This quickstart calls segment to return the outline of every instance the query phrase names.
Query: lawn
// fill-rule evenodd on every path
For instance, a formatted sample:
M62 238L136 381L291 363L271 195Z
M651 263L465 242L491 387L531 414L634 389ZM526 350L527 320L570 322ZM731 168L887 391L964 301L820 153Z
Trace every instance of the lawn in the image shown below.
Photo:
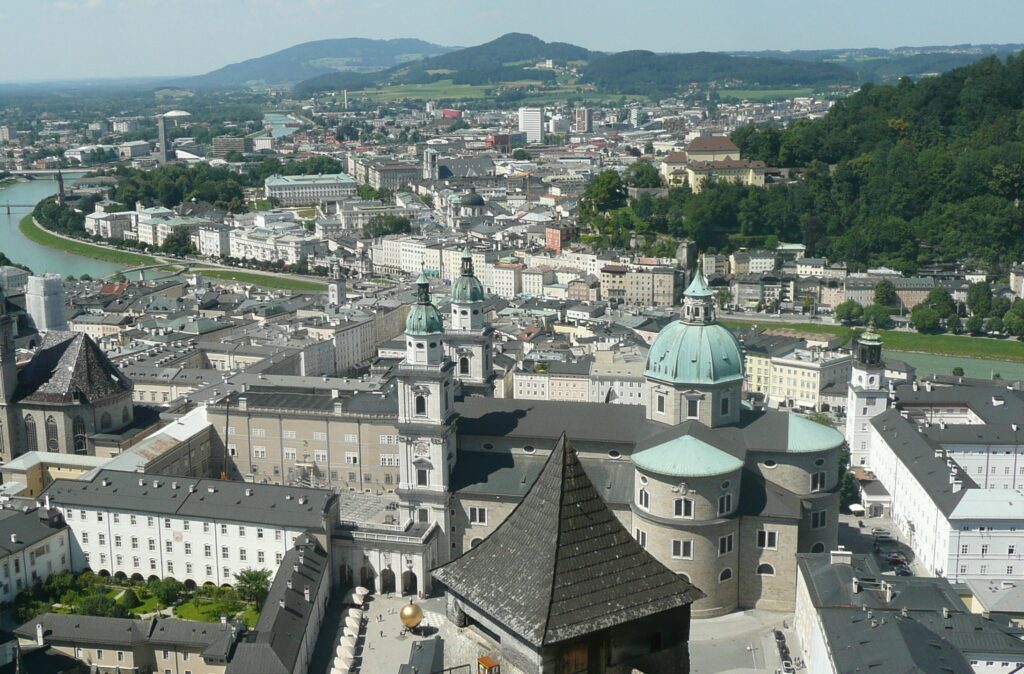
M733 89L729 88L716 90L721 100L740 100L763 101L789 99L796 97L806 97L814 95L814 89L807 87L792 87L788 88L764 89Z
M150 256L118 250L95 244L65 239L57 236L42 228L35 223L30 213L22 219L19 225L20 230L26 237L35 242L48 247L64 250L70 253L99 260L131 266L147 265L156 263L157 259Z
M884 347L888 350L968 357L1015 362L1024 362L1024 343L1014 339L993 339L989 338L951 335L934 335L881 329L880 333ZM811 323L767 323L761 322L760 327L775 327L807 332L844 336L852 334L850 328L842 326ZM721 320L728 327L748 328L758 321Z
M206 277L224 280L231 280L264 287L303 292L321 292L325 290L326 284L295 278L289 278L286 274L278 275L264 275L220 268L200 267L194 267L194 271Z
M489 90L494 89L494 85L465 85L455 84L450 78L432 82L419 84L407 84L350 92L349 96L364 97L384 102L406 99L477 99L484 98Z
M243 602L229 599L210 600L206 599L190 599L174 608L175 616L182 619L211 623L219 621L221 615L226 615L230 620L247 607ZM257 609L250 609L255 612L258 619L258 613Z

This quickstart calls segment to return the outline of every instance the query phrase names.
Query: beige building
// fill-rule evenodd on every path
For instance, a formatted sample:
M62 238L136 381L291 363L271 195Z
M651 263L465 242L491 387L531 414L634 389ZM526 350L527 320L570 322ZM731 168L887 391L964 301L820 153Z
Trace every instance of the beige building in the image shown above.
M771 384L768 397L769 404L780 407L794 408L818 411L823 411L822 393L828 387L842 387L849 383L852 370L852 356L849 352L826 351L814 349L796 349L788 354L772 357L770 378Z
M681 270L665 267L654 267L634 268L624 265L607 265L600 270L601 297L612 306L653 307L669 307L677 305L682 293L683 274Z
M697 194L703 189L703 185L710 179L716 181L723 182L738 183L746 186L763 187L765 183L766 165L760 160L725 159L716 161L692 162L687 166L687 181L692 191Z

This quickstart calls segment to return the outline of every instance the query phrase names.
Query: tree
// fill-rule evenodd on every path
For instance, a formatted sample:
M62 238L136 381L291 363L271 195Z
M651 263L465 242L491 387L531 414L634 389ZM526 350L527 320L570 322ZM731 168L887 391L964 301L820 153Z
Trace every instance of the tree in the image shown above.
M166 238L160 248L161 251L165 253L184 257L195 252L191 238L191 233L187 227L177 227Z
M402 234L411 232L411 225L409 219L404 217L391 215L377 215L372 217L364 228L364 236L372 238L393 234Z
M836 306L834 311L836 319L845 324L849 325L860 321L863 315L863 306L854 300L848 300Z
M624 177L626 185L637 188L656 188L661 186L661 176L658 171L650 162L644 161L637 161L632 164L626 169Z
M76 606L77 612L85 615L92 616L120 618L125 618L130 617L130 613L128 609L121 605L117 604L111 596L103 592L98 592L89 595L80 600Z
M627 197L625 187L619 174L611 169L600 173L587 185L583 196L582 210L589 214L598 213L603 213L621 208L626 205Z
M1003 320L998 317L989 318L986 324L986 331L993 333L1002 333L1004 329Z
M1024 315L1015 311L1011 311L1007 313L1003 319L1003 327L1006 333L1018 337L1024 336Z
M528 151L522 148L516 148L511 155L513 160L520 161L528 161L532 158Z
M987 282L978 282L970 285L967 290L967 306L972 315L987 316L992 307L992 290L991 285Z
M924 306L931 308L938 314L939 318L946 319L952 316L956 313L956 304L949 292L946 288L939 287L931 290L923 302Z
M961 320L958 316L954 314L946 320L946 329L954 334L958 334L962 332L963 328L963 324Z
M973 335L981 335L984 331L985 319L980 315L975 314L971 316L966 323L966 328L969 333Z
M125 590L122 596L120 597L119 602L123 607L129 610L136 608L142 604L141 600L133 589L130 588Z
M898 298L894 284L887 279L883 279L876 284L874 290L874 304L886 307L894 306L898 302Z
M184 591L184 585L175 579L171 578L164 578L163 580L155 581L150 587L153 594L161 604L166 607L173 605Z
M963 368L959 366L952 368L952 375L958 377L963 377L965 373Z
M891 310L889 306L884 306L876 303L869 305L863 309L862 319L864 323L869 325L873 324L880 329L884 329L891 326Z
M240 152L236 150L231 150L233 151L228 152L224 158L225 161L229 163L238 163L246 161L244 155Z
M939 312L923 303L914 308L911 314L911 320L915 328L922 333L933 333L941 331L941 320Z
M271 572L266 569L245 569L235 574L236 581L235 588L239 596L244 600L253 602L260 606L266 598L269 591Z

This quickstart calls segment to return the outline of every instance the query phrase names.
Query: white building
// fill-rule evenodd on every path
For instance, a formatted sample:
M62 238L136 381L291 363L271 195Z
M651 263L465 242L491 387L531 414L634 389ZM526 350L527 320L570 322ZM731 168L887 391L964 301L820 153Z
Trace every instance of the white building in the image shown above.
M323 201L336 201L355 195L357 186L356 181L344 172L336 174L304 175L287 176L275 175L265 179L265 194L268 199L275 199L282 206L292 206L315 205Z
M43 513L34 505L17 501L9 501L0 512L0 557L0 602L7 603L12 602L18 593L46 580L49 576L70 569L71 548L69 530L59 518L41 517Z
M197 249L200 255L211 257L218 257L230 255L230 238L231 228L220 223L211 223L199 227L197 235L198 241Z
M302 259L317 255L325 251L325 246L319 238L306 232L302 225L294 222L279 222L261 226L255 226L233 229L229 233L229 257L252 259L270 262L281 260L290 265L299 263Z
M67 330L67 324L64 287L62 277L58 274L48 274L41 276L29 276L26 293L26 310L39 332L46 332L52 330Z
M526 133L528 143L542 143L544 135L544 108L520 107L518 113L518 131Z
M54 480L43 497L62 514L71 531L71 567L75 572L89 569L129 578L173 577L183 582L233 584L235 574L244 569L265 569L275 573L297 537L307 530L330 531L338 518L336 497L330 491L290 487L100 470L89 480Z

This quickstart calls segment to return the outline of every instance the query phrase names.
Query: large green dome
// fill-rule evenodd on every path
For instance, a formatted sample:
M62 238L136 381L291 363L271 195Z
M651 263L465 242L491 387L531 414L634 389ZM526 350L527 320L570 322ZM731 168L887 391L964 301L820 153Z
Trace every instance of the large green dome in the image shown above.
M451 302L461 304L479 302L485 300L484 290L479 280L473 276L461 276L455 280L452 287L451 296Z
M735 336L725 327L715 323L704 324L683 322L678 319L661 330L649 352L645 376L670 384L715 384L742 380L744 366L741 346Z

